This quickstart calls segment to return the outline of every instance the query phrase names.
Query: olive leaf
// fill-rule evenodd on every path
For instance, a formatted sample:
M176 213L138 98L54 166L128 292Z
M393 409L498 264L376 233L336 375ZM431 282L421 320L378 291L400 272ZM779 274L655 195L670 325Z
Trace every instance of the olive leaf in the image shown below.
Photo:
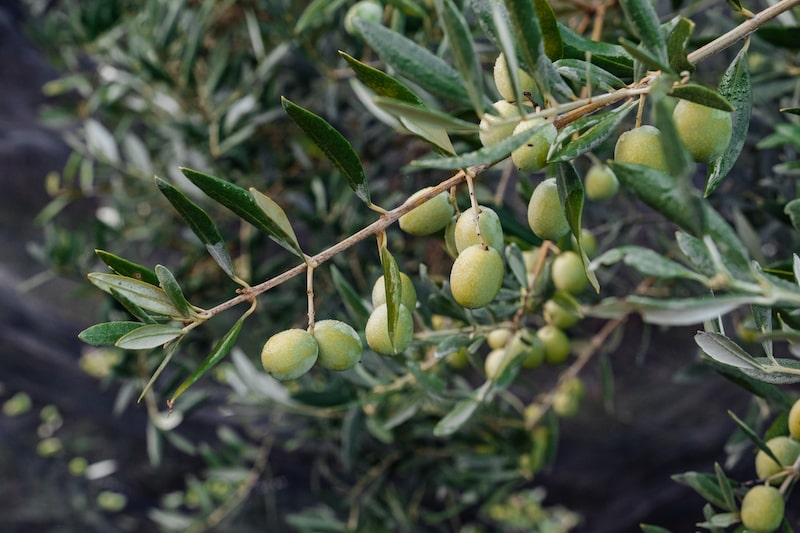
M584 251L581 241L581 221L584 202L584 194L583 183L571 163L567 162L560 162L557 167L558 171L556 181L559 199L564 207L564 211L572 233L577 244L578 253L581 258L585 273L594 290L599 293L600 289L599 282L593 270L589 269L589 259Z
M99 289L111 294L115 291L146 311L165 316L182 318L183 316L163 289L139 280L120 275L94 272L87 275L88 280Z
M138 264L106 251L98 249L94 252L111 270L120 275L140 280L155 286L159 286L159 281L157 276L153 270L144 266Z
M126 321L116 321L96 324L85 329L78 334L78 338L83 342L95 346L113 346L121 337L142 326L142 322Z
M156 265L155 271L160 283L160 285L175 306L181 313L183 317L188 318L193 315L193 308L186 298L179 284L171 271L162 265Z
M479 117L482 113L486 104L483 93L483 74L473 40L471 31L462 13L451 0L436 0L434 2L439 20L449 44L455 65L461 76L473 108Z
M143 350L150 349L161 346L178 338L185 334L184 329L168 325L158 324L147 324L135 329L129 332L118 339L115 345L120 348L132 350Z
M385 245L380 248L380 258L383 269L388 322L387 320L388 334L393 352L397 349L395 333L398 329L401 302L402 298L402 286L398 264Z

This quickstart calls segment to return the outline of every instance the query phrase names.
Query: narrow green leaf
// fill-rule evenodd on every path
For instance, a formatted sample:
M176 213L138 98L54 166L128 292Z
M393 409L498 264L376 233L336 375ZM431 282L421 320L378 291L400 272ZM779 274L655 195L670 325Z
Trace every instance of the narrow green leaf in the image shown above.
M685 204L690 216L702 222L694 227L703 228L700 201L693 189L691 178L695 166L690 154L681 140L673 119L673 107L663 95L662 91L667 89L669 82L665 79L666 83L659 84L656 95L652 91L650 96L654 98L654 119L655 125L660 131L660 139L670 173L677 181L679 190L675 193Z
M702 85L689 83L691 84L680 85L672 88L668 94L674 97L690 101L704 106L731 112L734 108L729 101L717 92Z
M354 58L345 52L339 51L339 53L347 62L356 75L358 79L378 95L378 96L397 100L422 107L426 107L424 101L413 91L400 81L380 70L366 64Z
M721 491L717 482L716 476L709 474L694 472L685 472L685 473L673 475L672 479L677 482L687 486L694 490L710 503L720 508L725 508L725 499Z
M554 11L548 0L534 0L534 5L542 33L544 52L551 61L555 61L562 58L564 46L558 25L558 20Z
M408 16L419 18L424 18L428 16L428 13L422 5L416 1L410 0L387 0L387 3L396 7Z
M365 40L384 62L393 68L401 76L409 80L434 95L460 105L471 106L471 101L459 73L439 57L405 37L394 31L381 25L358 19L354 22Z
M756 447L763 451L777 463L781 464L780 460L776 457L774 453L765 443L754 430L747 425L747 423L742 420L731 411L729 409L728 414L748 438L754 443Z
M229 277L235 277L232 261L228 252L223 238L216 226L207 213L176 188L164 180L156 176L155 180L158 187L162 193L178 212L193 232L205 246L210 255Z
M181 171L188 179L210 197L229 209L241 218L266 233L276 242L286 249L302 258L303 252L295 247L293 239L284 232L282 228L271 220L256 203L251 194L246 190L232 183L198 171L182 167Z
M695 72L695 66L688 59L688 51L687 49L690 39L695 27L695 23L689 19L682 16L678 16L670 33L667 39L667 50L670 66L674 72L681 73L685 71L691 73Z
M113 289L118 292L145 310L161 315L181 318L181 314L163 290L148 283L124 276L113 274L93 272L87 275L90 282L97 287L105 292L111 293Z
M454 117L450 114L429 108L413 104L400 100L382 97L378 97L373 100L377 106L398 117L412 120L418 124L428 126L437 127L448 131L454 133L464 134L477 133L479 127L476 123L467 121Z
M396 348L396 334L402 296L401 292L402 288L398 264L386 246L380 248L380 258L383 269L388 321L388 334L394 351Z
M424 168L451 169L460 169L478 165L489 165L494 164L504 159L510 155L512 151L527 142L531 135L531 129L508 137L497 143L468 153L450 157L425 158L416 160L411 163L412 166Z
M142 400L166 367L170 361L172 357L176 352L180 342L173 343L170 343L164 350L164 357L159 365L153 373L138 397L137 403Z
M586 60L588 55L592 63L614 75L624 79L632 77L633 58L621 45L591 40L577 33L566 25L559 23L559 29L564 46L564 58Z
M190 318L193 314L193 310L191 305L186 298L175 277L167 268L161 265L156 265L155 270L160 282L161 287L184 318Z
M675 236L677 244L682 252L694 268L707 277L712 277L716 272L715 266L707 248L702 240L698 238L681 231L677 231Z
M334 12L347 0L312 0L306 7L297 20L294 30L296 36L315 26L321 25L332 17Z
M515 242L511 242L505 249L506 264L516 279L520 286L525 287L528 283L528 276L523 256L519 246Z
M719 464L720 463L715 463L715 472L720 490L721 493L726 503L726 506L722 508L731 512L736 512L738 508L734 494L733 488L730 481Z
M121 337L142 326L142 323L130 321L117 321L115 322L108 322L96 324L85 329L78 334L78 338L84 343L95 346L113 346Z
M714 191L728 174L735 163L746 141L752 108L753 97L748 62L748 55L745 49L742 49L726 70L718 87L719 93L731 103L734 109L732 113L732 135L730 143L723 153L716 159L710 162L707 169L707 176L704 194L707 198Z
M579 119L563 128L559 133L551 148L549 162L566 162L594 149L609 137L616 132L618 126L637 105L634 100L609 111L596 113Z
M566 217L573 235L577 244L578 253L581 257L586 275L596 292L599 292L599 283L593 270L589 269L589 260L583 249L581 241L581 222L584 199L583 183L572 164L568 162L560 162L558 166L557 179L556 179L559 198L564 207Z
M451 50L456 67L460 74L474 110L480 116L484 110L483 75L472 37L471 31L463 15L451 0L435 0L435 5L438 16Z
M704 284L708 283L707 277L689 269L679 263L675 262L648 248L632 245L628 246L621 246L607 251L592 261L593 265L610 265L621 261L644 275L663 279L680 278L691 279Z
M282 97L282 105L289 116L314 142L326 155L347 180L349 185L363 202L369 205L371 203L367 181L361 162L350 142L337 130L321 117Z
M778 358L770 359L766 357L755 358L756 362L761 365L761 369L746 368L741 371L748 376L766 383L778 385L786 385L800 383L800 361L794 359ZM790 369L794 372L785 372L780 369Z
M640 528L642 531L642 533L671 533L671 531L661 527L652 525L644 524L640 524Z
M110 293L117 302L135 318L144 324L154 324L159 323L159 318L163 320L164 316L157 313L153 314L147 312L142 307L130 300L127 296L113 288L111 288Z
M237 321L231 328L216 344L209 354L190 376L183 381L176 390L169 401L170 405L174 403L176 399L209 370L222 360L228 354L235 344L244 322L249 314L245 314L237 320Z
M451 411L446 414L435 426L433 432L434 436L441 437L450 436L460 429L473 415L479 406L481 402L474 398L468 398L458 402Z
M800 115L800 106L795 106L791 107L788 107L780 108L779 111L787 113L796 115Z
M159 286L159 281L154 271L151 269L130 261L106 251L97 249L95 252L98 257L117 274L128 277L140 280L155 286Z
M635 63L636 69L634 76L637 78L645 73L638 70L643 66L648 70L659 70L667 73L672 71L667 63L663 62L652 52L641 44L637 44L624 38L620 38L618 43L639 63Z
M504 0L516 39L520 46L520 53L528 67L530 73L546 102L550 100L553 94L566 98L570 98L574 96L569 88L558 75L550 59L545 53L543 36L542 31L534 4L529 0Z
M145 325L133 330L119 338L115 345L120 348L131 350L145 350L155 348L184 335L184 331L180 328L172 326L160 324Z
M645 322L664 325L685 326L697 324L716 318L742 305L752 303L754 297L740 296L700 297L676 299L663 299L634 296L627 297L627 303L640 313Z
M573 82L580 87L584 87L591 83L592 88L594 93L599 92L609 92L625 87L626 84L616 76L601 68L591 63L578 59L565 58L554 62L554 66L559 74L564 78Z
M279 227L284 237L288 239L290 244L293 249L299 251L302 255L302 252L295 233L287 216L282 208L270 198L254 188L250 188L249 192L256 204L263 212L269 220Z
M744 350L737 344L727 337L719 333L700 331L695 336L695 341L702 350L710 357L719 362L740 368L760 368L760 366L753 357Z
M659 20L654 7L650 0L620 0L620 4L622 8L627 20L645 48L649 51L663 64L668 64L668 55L666 42L661 30Z

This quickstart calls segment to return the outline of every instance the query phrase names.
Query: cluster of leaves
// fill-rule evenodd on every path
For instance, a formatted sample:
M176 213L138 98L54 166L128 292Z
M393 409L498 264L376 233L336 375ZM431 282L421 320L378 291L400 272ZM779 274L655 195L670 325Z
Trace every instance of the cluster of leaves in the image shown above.
M696 340L713 367L780 411L787 404L774 385L800 381L797 358L775 356L773 344L798 339L793 313L800 302L800 259L781 249L767 262L749 221L740 213L733 228L713 205L747 140L754 90L747 44L731 61L716 89L692 81L697 56L690 53L694 23L680 15L662 24L648 1L626 0L614 15L626 21L601 43L587 39L560 20L547 2L470 0L462 7L450 0L437 0L432 18L417 2L391 2L392 27L356 19L359 34L386 68L341 52L341 59L354 75L351 84L362 103L386 124L423 139L434 153L409 162L408 171L455 172L429 194L452 188L475 175L477 185L493 190L485 181L530 134L515 135L487 148L476 143L477 124L495 98L487 84L480 51L504 52L521 103L517 66L522 66L535 80L535 116L554 117L560 132L549 153L547 172L555 177L577 251L581 254L587 276L602 295L585 301L585 315L616 320L636 312L647 322L672 326L707 324ZM285 42L267 47L261 39L270 34L272 10L257 4L234 9L231 21L247 32L214 32L191 21L212 21L216 3L171 7L156 2L127 21L134 25L144 13L162 22L137 35L161 54L174 42L179 55L153 62L147 47L135 39L120 47L125 24L89 31L99 59L112 52L115 67L55 82L50 91L84 90L87 119L64 179L77 177L82 190L98 196L121 194L134 176L144 189L160 190L228 278L240 286L237 298L209 310L191 303L210 296L204 280L191 282L196 294L186 294L171 271L162 265L151 269L121 257L130 253L107 237L99 247L126 253L98 253L114 273L92 273L89 278L139 321L119 320L120 312L81 334L86 342L134 351L152 349L144 398L193 330L229 307L254 298L332 256L326 251L310 257L292 205L292 222L275 200L282 181L248 189L254 175L272 168L272 152L252 140L267 125L286 113L314 144L293 141L300 153L323 154L333 168L331 189L344 182L364 204L385 214L368 235L378 235L411 206L385 211L374 204L385 190L364 169L356 146L319 114L286 98L278 108L278 91L297 90L275 66L292 51ZM291 524L302 530L357 528L376 531L389 522L409 529L416 521L444 529L477 514L487 523L503 523L518 500L529 502L528 479L554 458L559 419L548 412L533 429L521 419L520 408L531 401L528 384L543 378L524 375L513 361L497 378L483 381L442 364L448 356L465 348L477 368L486 331L510 320L524 307L529 283L521 250L539 243L509 212L502 222L511 243L505 251L508 274L496 303L470 313L456 305L431 265L419 264L420 321L425 328L404 358L368 357L350 373L315 373L286 386L255 370L249 358L234 346L253 307L219 334L205 359L174 372L166 386L174 400L232 352L220 374L234 395L228 401L253 421L265 418L247 407L273 403L288 410L320 415L319 423L305 430L306 437L320 437L329 486L346 486L348 522L339 521L342 511L335 503L292 517ZM580 169L588 157L606 157L616 134L629 125L637 105L662 132L670 172L624 163L610 163L625 192L661 215L675 235L662 250L638 243L615 246L590 261L580 232L594 214L585 203ZM694 186L696 170L672 123L671 106L676 97L733 111L734 137L724 153L710 163L700 192ZM303 261L279 275L288 260L277 260L259 273L243 268L214 220L225 220L223 206ZM174 220L153 218L153 210L131 209L119 196L114 203L126 228L141 218L152 231L141 235L113 234L119 239L184 249L170 235ZM330 283L345 304L325 311L345 314L362 331L369 308L339 264L329 269ZM753 356L725 334L723 316L737 312L748 305L764 357ZM112 132L95 118L94 110L109 109L124 116L146 104L156 118L170 118L157 129L146 119L147 143L135 134L142 122L123 120ZM298 35L316 32L333 13L342 13L344 2L313 2L298 19ZM378 258L389 288L396 287L398 248L413 262L415 248L379 239ZM197 448L176 436L176 420L155 411L150 431L194 453ZM623 264L670 298L656 297L612 281ZM738 523L726 478L717 473L729 522L707 516L711 530ZM446 39L437 52L407 36L403 21ZM163 509L153 518L180 528L191 519ZM273 438L268 430L250 429L252 442L263 443ZM764 143L792 142L789 126ZM276 297L264 296L272 310L297 298ZM446 317L455 331L437 331L433 317ZM522 199L529 197L532 186L524 176L518 186ZM139 191L138 205L158 205L149 193ZM91 75L103 77L102 92L92 93ZM204 170L175 171L175 159ZM797 220L796 205L788 203L785 217ZM246 485L247 469L238 469L236 481ZM335 236L349 249L361 241ZM186 179L206 194L192 196ZM168 176L152 187L152 173ZM747 15L748 11L735 2L732 12ZM258 273L269 281L249 286ZM68 196L45 214L50 219ZM291 162L275 166L291 173ZM69 20L88 28L81 16ZM384 193L380 203L397 200Z

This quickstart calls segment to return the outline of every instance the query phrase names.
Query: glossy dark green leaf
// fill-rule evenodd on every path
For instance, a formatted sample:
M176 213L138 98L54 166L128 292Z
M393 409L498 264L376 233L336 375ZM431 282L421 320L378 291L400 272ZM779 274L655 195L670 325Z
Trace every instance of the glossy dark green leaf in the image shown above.
M497 143L468 153L450 157L432 157L416 160L411 163L412 166L426 168L449 169L460 169L478 165L487 165L496 163L504 159L510 155L512 151L527 142L531 135L531 129L508 137Z
M78 338L83 342L95 346L113 346L121 337L142 326L142 322L124 321L117 321L115 322L107 322L94 325L82 331L78 334Z
M718 87L718 92L730 102L734 109L732 113L732 136L729 145L719 157L709 163L707 170L707 177L704 195L709 196L728 174L735 163L746 141L752 108L753 96L748 63L748 54L743 48L726 70Z
M459 105L470 106L471 101L458 72L439 57L405 37L390 29L358 18L355 23L367 43L374 49L381 59L401 76L413 82L432 94Z
M715 475L695 472L687 472L671 476L673 480L691 488L703 497L707 501L720 508L725 508L725 499L720 489Z
M90 282L101 290L110 293L115 290L146 311L161 315L181 318L181 314L164 291L160 288L139 280L115 274L101 273L94 272L86 275Z
M636 70L634 76L638 78L645 73L641 70L642 66L647 70L659 70L663 72L671 72L669 64L661 60L655 53L648 49L642 44L637 44L624 38L620 38L618 43L639 63L635 64Z
M155 273L152 269L146 267L130 261L106 251L97 249L95 253L111 270L120 275L140 280L155 286L159 286L159 280Z
M373 91L379 96L405 102L422 107L426 107L424 101L413 91L400 81L384 72L358 60L343 51L338 52L347 62L356 75L358 79Z
M534 5L537 15L542 33L545 54L552 62L562 58L563 54L563 43L558 25L558 20L548 0L534 0Z
M547 102L552 95L568 98L574 96L569 88L558 75L550 59L546 54L544 47L544 37L534 4L529 0L504 0L513 32L520 47L520 53L526 64L531 75L544 98Z
M402 288L399 268L397 262L387 248L384 245L380 250L380 258L383 270L386 299L388 323L388 334L394 351L396 348L396 337L395 333L397 330L402 296L401 292Z
M190 228L205 246L211 256L229 277L235 278L233 264L222 236L216 226L207 213L176 188L157 176L155 180L160 191L174 207Z
M563 206L573 236L577 245L577 252L581 257L587 278L597 293L600 289L599 283L594 272L589 267L589 260L583 249L581 238L581 221L584 202L584 193L583 182L570 162L560 162L557 166L557 171L556 179L559 198Z
M184 335L184 331L180 328L168 325L158 324L145 325L133 330L119 338L115 345L120 348L131 350L146 350L155 348Z
M666 41L661 31L659 19L654 7L650 0L620 0L620 4L627 20L645 48L649 51L663 64L668 64L668 57Z
M282 105L289 116L316 144L347 180L350 186L361 200L368 205L371 203L367 181L360 159L349 141L337 130L321 117L282 97Z
M471 31L460 9L450 0L434 0L440 24L448 41L455 65L460 74L469 97L476 114L481 115L485 107L483 91L483 75L472 37Z
M232 183L198 171L182 167L181 170L184 175L207 195L232 211L244 220L266 233L276 242L286 249L302 258L304 253L294 246L294 241L280 226L270 219L256 203L251 194L246 190Z
M559 29L564 47L564 58L586 60L588 55L592 63L614 75L624 78L631 78L633 68L633 58L622 46L600 41L594 41L580 35L564 24L559 23Z
M574 83L578 86L585 87L590 84L594 92L609 92L625 87L626 84L616 76L601 68L596 65L587 62L583 60L566 58L553 62L557 71L562 77Z
M602 111L581 118L562 128L552 146L549 161L554 162L566 162L594 149L609 137L616 132L619 125L632 110L636 108L637 103L633 100L609 111Z
M754 358L733 341L720 333L702 331L695 334L695 341L698 345L708 356L721 363L740 368L761 368Z
M669 94L674 97L697 103L705 106L730 112L735 109L728 100L715 91L704 86L692 83L673 87Z
M695 69L694 65L688 60L688 47L690 39L695 27L695 23L686 17L679 16L675 22L673 27L667 39L667 50L670 66L674 72L679 73L686 72L693 73Z
M284 210L275 202L270 198L254 188L250 188L250 193L257 206L261 209L268 219L280 228L282 234L288 241L292 248L302 254L296 235Z
M780 462L773 452L765 443L755 430L752 429L747 423L742 420L731 411L729 409L728 413L731 418L739 428L754 444L758 448L772 458L775 462L780 464Z
M616 247L605 252L591 262L597 265L609 265L622 262L645 275L663 279L680 278L691 279L705 284L709 280L704 276L693 271L678 263L667 258L651 249L633 245Z
M235 344L244 322L248 315L244 314L230 329L217 343L208 355L194 371L194 372L179 385L169 401L170 405L174 403L176 399L202 376L217 364L228 354Z
M193 310L191 305L186 298L179 284L170 270L161 265L156 265L155 271L160 283L161 287L184 318L188 318L192 316Z

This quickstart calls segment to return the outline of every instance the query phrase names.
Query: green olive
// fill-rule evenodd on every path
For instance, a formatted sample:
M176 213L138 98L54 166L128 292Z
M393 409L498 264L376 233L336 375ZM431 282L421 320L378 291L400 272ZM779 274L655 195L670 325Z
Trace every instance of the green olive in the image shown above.
M451 367L455 369L462 369L466 367L469 363L469 356L468 351L466 347L461 347L460 349L447 355L445 358L446 363Z
M527 216L529 225L534 234L543 240L556 241L566 234L570 229L563 206L559 197L555 178L547 178L537 185L533 192L528 205Z
M740 515L743 524L747 531L754 533L771 533L778 529L783 520L785 509L785 504L782 493L774 487L763 485L757 485L748 490L742 501Z
M493 248L484 249L481 245L473 245L463 250L455 260L450 273L450 286L453 297L457 303L467 308L477 308L485 306L493 300L499 291L504 277L504 267L502 258L499 252Z
M561 329L566 329L574 325L582 318L577 310L565 307L558 301L554 299L548 299L543 306L543 317L545 322Z
M505 56L502 52L496 59L493 69L493 76L496 87L500 95L508 102L515 102L516 98L509 73L508 66ZM526 72L518 68L518 79L520 87L520 93L524 95L526 92L531 93L534 91L535 85L533 78Z
M581 239L581 247L588 257L593 257L596 252L597 244L596 238L592 232L586 228L582 228L580 233ZM573 234L570 239L573 248L577 250L577 243Z
M487 379L491 380L495 380L498 376L504 364L507 359L506 350L501 348L490 351L484 362L484 369Z
M520 111L517 105L502 100L493 103L494 112L490 114L484 114L479 124L479 137L483 146L488 147L512 135L514 129L521 119Z
M490 349L495 349L504 348L513 335L512 330L507 328L498 328L491 331L486 337L487 343Z
M720 156L725 150L730 142L732 135L732 118L730 112L712 108L685 100L679 100L673 111L673 119L679 136L695 161L702 162L708 162Z
M345 14L344 24L345 30L348 34L355 36L360 36L360 32L354 21L357 18L374 23L382 23L384 7L378 2L370 0L361 0L352 5Z
M564 291L574 295L580 294L586 289L588 282L581 257L575 251L567 250L557 255L553 261L551 268L551 275L553 283L556 289Z
M502 252L504 247L504 237L499 217L495 211L487 207L479 206L479 226L483 240L488 246ZM482 244L477 234L474 213L474 209L471 207L459 215L454 231L454 240L458 254L471 245Z
M800 442L794 440L787 436L777 436L768 440L765 444L779 460L780 464L776 463L773 459L762 450L757 453L755 459L755 467L756 473L760 479L765 479L769 478L769 482L774 485L780 484L786 477L786 475L777 475L782 471L794 464L800 454Z
M788 427L791 438L797 441L800 441L800 400L795 401L795 402L790 410L788 417Z
M397 326L394 333L395 342L393 348L388 329L388 306L384 304L375 308L368 319L365 330L365 335L368 346L377 353L385 355L394 355L405 351L410 345L413 339L413 316L406 306L400 304Z
M543 342L545 349L545 361L550 364L561 364L568 358L570 351L570 341L566 334L560 329L551 325L546 325L537 330L537 337Z
M649 125L644 125L622 133L615 144L614 157L615 161L622 163L630 163L642 165L668 172L668 165L661 141L661 132L656 127Z
M548 153L557 135L557 131L552 122L544 120L540 118L534 118L521 121L514 129L512 133L514 135L521 133L528 130L532 130L532 134L528 141L514 150L511 155L514 164L521 170L531 172L535 172L540 170L546 166Z
M399 218L399 225L401 229L407 233L414 235L429 235L445 228L454 214L454 209L449 199L449 192L443 191L410 211ZM408 200L412 201L419 197L432 188L427 187L412 195Z
M313 335L319 345L318 365L333 370L345 370L354 366L360 359L363 348L361 339L357 332L349 325L339 320L323 320L315 323Z
M317 362L319 351L319 345L313 336L305 330L294 328L277 333L268 339L262 349L261 358L263 368L274 377L279 380L292 380L306 373Z
M619 188L619 183L613 171L606 164L594 164L590 168L585 176L584 185L586 197L591 200L598 201L604 201L610 199L616 194Z
M409 310L413 310L416 306L417 300L417 294L413 283L411 279L407 274L400 272L400 283L401 292L400 303L406 306ZM371 297L373 307L377 307L387 302L386 301L385 279L383 275L378 278L373 286Z

